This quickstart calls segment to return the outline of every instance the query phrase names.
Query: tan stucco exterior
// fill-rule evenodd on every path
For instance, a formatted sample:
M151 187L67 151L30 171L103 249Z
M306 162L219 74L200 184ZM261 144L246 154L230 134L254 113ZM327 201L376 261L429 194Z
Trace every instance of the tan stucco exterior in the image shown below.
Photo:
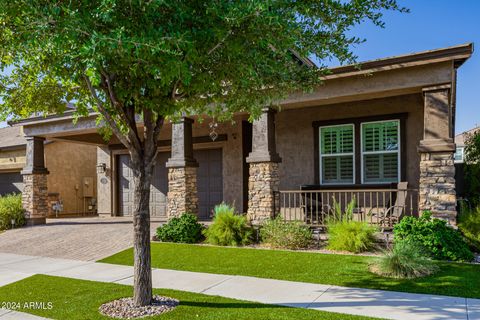
M88 194L85 184L85 178L91 178L94 183L89 187L93 193L93 198L96 198L97 191L96 184L96 146L56 141L45 146L45 163L50 173L47 178L48 190L49 193L58 193L60 198L63 202L64 207L63 214L78 214L88 212L88 208L84 204L84 192Z
M25 164L25 149L23 148L21 149L0 151L0 172L15 171L21 170Z
M58 141L52 141L45 144L45 162L49 172L47 177L48 193L58 194L59 199L63 201L64 211L60 214L80 214L88 212L88 208L84 209L84 178L91 177L95 183L89 187L93 193L93 198L96 198L97 191L96 182L96 171L97 155L95 146ZM25 147L21 147L14 150L8 150L0 151L0 173L7 172L21 172L25 165L26 151Z

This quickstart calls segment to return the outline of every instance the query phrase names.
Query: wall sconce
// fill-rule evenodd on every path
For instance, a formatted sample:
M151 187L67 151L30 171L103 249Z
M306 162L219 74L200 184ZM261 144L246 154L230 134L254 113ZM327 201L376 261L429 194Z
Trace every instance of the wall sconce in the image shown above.
M99 174L104 174L106 171L106 164L104 163L99 163L96 167L96 172Z

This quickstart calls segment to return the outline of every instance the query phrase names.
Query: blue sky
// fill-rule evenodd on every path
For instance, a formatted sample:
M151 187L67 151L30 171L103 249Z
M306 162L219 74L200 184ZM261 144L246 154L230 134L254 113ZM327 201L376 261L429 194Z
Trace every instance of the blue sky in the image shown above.
M367 41L353 49L359 61L369 60L396 55L445 47L470 42L474 42L477 46L477 52L458 70L457 99L457 119L456 128L457 134L480 124L480 101L477 96L480 89L480 0L398 0L400 4L409 8L411 12L407 14L402 14L395 12L387 12L384 18L386 25L384 29L368 24L364 24L355 28L351 33L361 38L365 38ZM338 65L333 60L329 65Z
M473 55L458 71L457 96L457 109L456 132L460 133L480 124L480 100L478 96L480 89L480 0L397 0L402 5L409 8L411 12L407 14L402 14L394 12L387 12L384 18L386 25L384 29L368 24L364 24L355 28L351 33L368 41L353 49L359 61L369 60L396 55L428 50L471 42L477 45L476 51ZM332 62L328 65L336 65L336 62Z

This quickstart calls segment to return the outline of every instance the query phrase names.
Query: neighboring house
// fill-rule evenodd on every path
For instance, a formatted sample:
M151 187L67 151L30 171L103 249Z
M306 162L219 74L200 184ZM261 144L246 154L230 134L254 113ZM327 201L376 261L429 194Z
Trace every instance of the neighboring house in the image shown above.
M49 215L55 215L51 207L55 203L60 201L63 205L63 210L58 212L58 216L75 215L96 212L96 146L79 145L58 141L41 141L45 151L44 160L49 172L47 182ZM24 184L22 173L27 161L26 152L28 143L20 126L0 128L0 195L23 192Z
M477 131L480 130L480 126L478 126L474 128L461 133L456 135L455 138L456 150L454 158L455 158L455 163L464 163L465 158L465 154L464 153L466 140L468 136L473 134Z
M474 134L478 130L480 130L478 126L474 128L466 131L455 136L456 151L454 156L455 162L455 170L456 190L458 198L465 198L465 171L464 167L465 157L465 146L468 136Z
M306 222L319 221L319 206L322 215L332 196L339 201L355 198L371 211L399 204L405 212L407 198L411 215L423 210L432 210L435 215L455 223L456 205L453 156L455 151L454 135L456 71L473 53L473 44L452 47L365 62L358 65L333 68L323 84L309 94L298 93L281 102L278 112L268 107L259 119L250 125L247 114L236 114L233 122L219 123L217 127L208 125L214 120L197 121L196 115L174 124L167 123L162 131L156 170L151 191L151 215L164 218L186 212L193 212L203 219L210 219L213 206L223 201L234 204L239 212L247 212L253 221L261 220L276 213L286 214L302 211ZM74 146L88 144L98 146L97 159L98 212L114 216L131 215L133 202L132 175L127 150L114 139L106 143L97 132L96 115L92 114L73 124L71 111L61 116L27 119L16 124L23 126L25 135L69 142ZM36 148L41 142L35 142L28 147L34 155L27 165L33 187L27 192L33 197L39 196L34 186L42 186L44 165L34 160L42 151ZM43 217L42 207L26 202L30 217ZM396 190L397 182L408 182L408 193ZM309 189L309 193L299 193L300 188Z

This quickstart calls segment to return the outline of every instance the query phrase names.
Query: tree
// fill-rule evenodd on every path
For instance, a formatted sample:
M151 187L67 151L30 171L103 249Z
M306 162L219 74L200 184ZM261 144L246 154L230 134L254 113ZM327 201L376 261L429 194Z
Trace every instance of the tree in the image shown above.
M465 184L465 195L474 206L480 205L480 128L474 131L469 133L465 133L465 148L464 152L465 156L464 170Z
M382 27L382 11L387 10L407 11L392 0L329 0L307 1L279 0L215 1L163 0L85 0L81 1L49 0L8 0L0 3L0 58L2 69L13 70L0 78L1 112L3 116L12 115L27 117L35 113L62 113L67 102L75 104L77 117L85 116L90 109L98 112L98 120L108 132L115 135L130 153L134 175L134 252L135 264L134 299L137 306L151 303L151 285L149 227L149 191L156 155L158 137L165 119L174 119L182 114L215 116L220 120L228 120L235 112L246 111L256 118L263 106L271 105L295 91L310 90L319 83L326 69L304 66L296 57L316 56L321 62L334 57L345 63L356 60L350 48L363 40L346 34L355 25L367 20Z

